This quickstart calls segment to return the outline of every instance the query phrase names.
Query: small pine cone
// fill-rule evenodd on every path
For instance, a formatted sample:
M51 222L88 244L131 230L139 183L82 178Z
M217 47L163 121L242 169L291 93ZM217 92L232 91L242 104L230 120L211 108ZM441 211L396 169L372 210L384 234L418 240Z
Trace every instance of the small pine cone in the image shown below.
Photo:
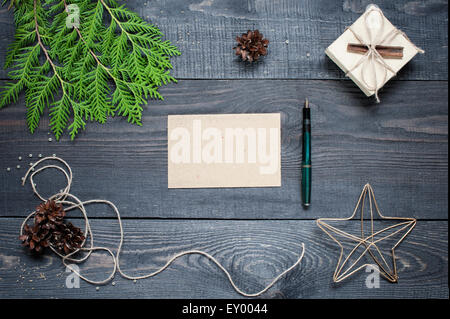
M36 209L36 213L34 218L35 224L46 225L53 230L55 225L61 225L65 216L65 212L62 205L63 204L59 204L52 200L49 200L44 203L41 203Z
M50 230L43 225L36 224L32 227L28 226L30 225L25 225L23 234L18 238L22 241L22 245L29 248L32 252L41 253L45 250L43 249L49 246Z
M51 245L56 249L62 254L68 254L81 247L85 239L85 237L81 229L75 226L69 222L70 223L58 225L57 229L52 232L50 240Z
M28 247L32 252L42 253L45 248L49 246L49 239L50 239L52 230L56 228L56 226L62 224L65 214L62 204L57 204L54 200L50 200L37 206L34 218L34 224L32 227L28 225L24 225L24 233L19 238L24 246Z
M263 39L263 35L257 30L251 31L249 29L247 33L243 33L241 37L236 36L237 46L233 48L236 52L236 55L241 56L242 60L252 62L258 60L260 56L267 56L267 48L269 43L269 39Z

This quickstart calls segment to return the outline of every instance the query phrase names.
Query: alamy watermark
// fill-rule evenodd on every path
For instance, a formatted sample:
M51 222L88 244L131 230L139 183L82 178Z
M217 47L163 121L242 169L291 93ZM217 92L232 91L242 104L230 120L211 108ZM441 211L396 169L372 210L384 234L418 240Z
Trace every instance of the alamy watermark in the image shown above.
M78 274L80 271L79 267L75 264L71 264L67 266L65 272L67 273L71 273L66 277L65 286L66 284L66 288L72 289L73 288L80 288L80 278ZM77 273L73 272L76 271Z
M259 174L266 175L277 173L279 166L279 161L280 139L278 128L230 128L220 129L216 127L212 127L202 128L202 120L193 120L192 127L192 135L188 128L184 127L177 127L171 130L169 138L173 141L176 141L169 154L170 161L175 164L243 164L254 164L259 165Z
M66 19L66 24L67 28L71 29L75 27L75 28L79 28L80 22L80 10L77 4L69 4L66 9L68 15Z
M372 265L367 265L365 271L370 274L366 277L365 284L368 289L379 288L380 288L380 271L378 265L374 264L370 264Z

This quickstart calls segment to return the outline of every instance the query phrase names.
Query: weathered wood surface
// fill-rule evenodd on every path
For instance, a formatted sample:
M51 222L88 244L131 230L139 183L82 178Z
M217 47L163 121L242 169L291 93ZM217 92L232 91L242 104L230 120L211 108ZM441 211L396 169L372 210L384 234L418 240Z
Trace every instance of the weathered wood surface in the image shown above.
M173 74L182 81L161 89L166 101L151 101L144 111L142 127L133 126L116 117L104 125L91 124L71 143L66 135L59 143L47 135L48 117L46 113L37 132L32 136L26 129L23 95L19 102L0 111L0 298L239 298L221 271L211 262L200 256L182 257L156 278L132 282L116 276L116 286L106 285L98 290L83 281L79 289L65 288L66 273L60 259L50 253L37 259L21 248L17 238L21 220L39 203L28 185L23 189L19 183L29 163L35 161L38 154L62 156L73 167L74 176L73 193L83 200L105 198L117 204L124 219L125 243L121 266L129 274L143 274L156 269L175 253L188 249L203 249L217 257L231 273L238 286L247 291L259 290L279 273L294 262L303 241L307 246L302 264L262 296L268 298L448 298L448 0L410 1L381 0L377 3L392 22L406 32L414 43L426 50L426 54L417 56L401 70L396 81L391 81L379 92L383 103L376 105L349 80L342 81L344 74L323 52L363 11L370 0L235 1L194 0L130 1L126 4L146 19L158 25L167 37L178 46L183 54L173 59ZM167 114L247 113L282 112L282 188L167 190ZM365 284L368 273L362 271L340 284L332 284L332 276L340 251L312 221L319 217L344 217L349 215L365 182L371 182L382 212L388 216L411 216L419 219L417 226L396 251L400 281L395 285L381 279L380 288L368 289ZM301 104L306 96L310 99L313 111L313 205L305 211L300 202L300 164ZM235 35L257 27L271 42L268 56L252 66L238 61L232 51ZM114 248L118 243L118 226L111 209L101 205L87 207L97 244ZM11 12L0 6L0 66L14 34ZM87 275L98 280L106 277L111 265L107 255L96 254L81 268ZM49 171L36 179L39 191L48 196L65 185L62 175ZM352 221L345 226L356 232L360 222ZM376 227L385 227L387 222L376 221ZM0 70L0 79L6 79L6 70ZM81 218L74 221L81 226Z
M124 217L276 219L309 219L327 216L342 217L350 214L364 184L370 181L384 213L389 216L412 216L422 219L448 219L448 115L446 82L429 82L393 81L381 93L382 103L377 105L365 97L353 83L346 81L307 81L249 80L231 81L186 80L162 89L166 101L151 101L144 113L142 127L130 125L123 119L114 119L104 126L89 124L73 143L67 135L59 142L48 142L48 116L44 115L39 129L33 136L26 130L24 101L1 110L0 123L0 184L1 216L21 216L35 207L37 202L29 185L23 189L19 183L29 163L36 160L37 154L50 155L54 153L66 159L73 168L74 180L72 192L82 199L103 198L113 200L119 207ZM226 113L250 113L255 112L282 112L282 188L202 189L167 189L167 114ZM300 203L301 117L301 104L306 96L311 101L313 130L313 182L312 205L309 210L304 210ZM38 189L48 196L65 186L64 178L56 172L47 172L37 180ZM91 216L111 216L100 208L90 212Z
M121 259L121 268L129 275L145 274L160 268L173 254L189 249L205 250L217 258L231 274L237 285L246 291L253 292L261 289L278 274L294 263L301 250L301 243L305 242L306 250L302 263L261 297L271 298L448 298L448 223L443 221L428 221L418 222L416 228L396 250L399 283L393 284L381 279L379 288L368 289L365 284L368 273L363 270L339 284L332 283L332 277L339 253L338 246L329 240L313 221L238 221L124 220L125 242ZM96 286L82 281L79 288L65 288L67 275L60 259L49 253L39 258L34 257L21 247L16 235L22 219L14 218L3 218L0 235L0 298L69 298L73 297L96 298L234 298L242 297L234 291L225 276L212 262L201 256L186 256L179 259L162 273L153 278L133 282L116 275L114 287L111 283L96 290ZM96 244L114 248L118 245L117 222L109 219L91 220ZM110 259L106 254L98 253L80 267L81 271L90 278L97 280L104 279L112 268ZM389 250L390 242L380 246L387 260L391 262ZM345 223L354 233L358 233L359 221ZM384 222L377 222L374 227L385 227ZM362 261L370 263L370 258Z
M129 0L127 5L146 19L159 26L168 39L175 43L181 50L182 56L173 59L174 75L179 78L211 78L218 79L251 78L334 79L344 78L344 74L324 53L325 48L329 45L350 25L360 16L371 0L342 0L338 1L322 0L243 1L225 0L173 0L155 1ZM448 80L448 0L413 1L409 0L381 0L376 2L383 10L390 21L404 31L416 45L426 50L426 54L417 56L398 74L398 79L423 80ZM241 64L231 48L235 45L235 37L248 30L258 28L270 41L269 54L262 62L254 65ZM14 32L12 13L3 6L0 10L0 60L3 64L7 46L12 40ZM5 78L6 73L3 69L0 73L0 78Z

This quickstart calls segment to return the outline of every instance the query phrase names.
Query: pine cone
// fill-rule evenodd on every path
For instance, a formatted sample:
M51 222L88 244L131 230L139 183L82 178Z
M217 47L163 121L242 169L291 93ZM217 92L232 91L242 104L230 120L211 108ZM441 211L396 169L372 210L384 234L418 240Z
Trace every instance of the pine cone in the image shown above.
M54 200L50 200L42 203L36 208L36 213L34 218L35 224L43 225L47 225L50 229L54 229L57 225L61 225L65 216L65 212L63 208L62 204L57 204Z
M36 208L36 212L34 218L34 226L24 225L24 234L18 238L23 241L23 246L29 247L31 251L39 253L43 252L44 248L49 247L49 240L51 236L51 231L57 227L55 226L62 224L65 213L62 205L52 200L42 203Z
M34 226L24 225L24 233L18 238L23 241L23 246L29 247L30 250L34 252L40 253L51 244L54 247L60 252L67 254L78 248L80 248L85 238L81 229L70 223L65 224L64 222L65 212L62 204L59 204L52 200L42 203L36 208L36 212L34 218Z
M267 48L269 43L269 39L263 39L263 35L257 30L251 31L249 29L247 33L243 33L241 37L237 36L236 41L238 42L237 46L232 49L236 49L236 55L240 55L243 61L247 61L252 62L258 60L260 56L264 56L267 55Z
M68 254L81 247L82 244L85 238L81 229L75 226L71 222L59 225L56 230L53 231L51 236L50 241L53 247L61 253Z
M23 241L22 245L28 247L32 251L38 253L43 252L44 248L49 247L50 230L48 229L46 224L42 225L36 224L32 227L25 225L24 227L24 231L23 235L19 236L19 239Z

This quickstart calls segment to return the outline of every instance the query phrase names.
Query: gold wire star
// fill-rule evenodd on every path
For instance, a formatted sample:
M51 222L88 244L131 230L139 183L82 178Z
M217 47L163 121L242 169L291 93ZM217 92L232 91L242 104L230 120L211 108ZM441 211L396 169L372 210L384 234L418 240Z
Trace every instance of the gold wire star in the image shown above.
M366 184L363 189L352 215L347 218L322 218L316 220L317 225L332 239L340 246L340 255L333 277L333 282L338 282L342 281L361 269L371 265L367 264L356 267L357 263L368 253L379 267L380 274L390 282L397 282L398 280L395 253L395 248L400 244L416 225L416 219L404 217L387 217L382 215L377 204L373 190L370 184ZM347 221L354 218L359 207L361 207L361 235L357 236L350 234L328 224L324 221ZM390 267L377 245L378 243L403 231L405 232L391 249L393 270ZM388 220L401 221L400 222L375 232L374 233L373 204L381 219ZM341 242L336 239L332 233L342 236L357 244L344 259L344 248ZM364 232L364 210L366 197L369 197L370 217L370 235L366 236ZM350 264L349 260L360 246L364 249L361 255L343 271L345 265ZM387 231L391 232L383 236Z

